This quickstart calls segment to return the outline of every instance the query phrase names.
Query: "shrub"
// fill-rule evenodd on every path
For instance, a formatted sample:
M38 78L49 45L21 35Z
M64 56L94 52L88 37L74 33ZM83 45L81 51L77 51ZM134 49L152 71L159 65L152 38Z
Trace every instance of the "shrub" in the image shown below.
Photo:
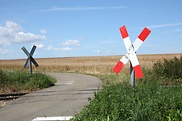
M52 86L53 86L56 81L51 77L45 76L46 75L39 73L35 73L37 74L33 74L35 75L31 77L30 81L27 82L25 87L23 88L26 88L30 90L39 89L46 88Z
M46 88L50 86L53 86L56 81L56 80L51 77L44 74L38 73L29 74L28 72L22 71L6 71L0 70L0 91L4 93L18 92L23 91L30 91L39 89Z
M159 61L155 63L154 64L152 69L153 75L157 75L156 76L160 82L162 82L163 85L175 85L177 86L182 85L182 55L180 58L174 57L174 58L170 60L164 59L164 61L163 62Z
M6 85L7 80L7 76L5 72L4 74L4 71L0 69L0 87L4 87L4 85Z
M161 76L174 79L178 79L180 78L181 80L182 76L182 55L180 58L174 57L174 58L170 60L164 59L164 61L163 62L159 61L155 63L154 62L153 68L153 72L157 74L159 76Z

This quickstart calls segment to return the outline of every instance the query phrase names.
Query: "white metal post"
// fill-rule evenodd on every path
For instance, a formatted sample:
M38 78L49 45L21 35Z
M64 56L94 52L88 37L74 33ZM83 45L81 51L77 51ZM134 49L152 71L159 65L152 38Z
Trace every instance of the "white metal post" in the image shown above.
M135 77L134 70L132 66L132 63L130 61L130 84L134 89L135 85Z

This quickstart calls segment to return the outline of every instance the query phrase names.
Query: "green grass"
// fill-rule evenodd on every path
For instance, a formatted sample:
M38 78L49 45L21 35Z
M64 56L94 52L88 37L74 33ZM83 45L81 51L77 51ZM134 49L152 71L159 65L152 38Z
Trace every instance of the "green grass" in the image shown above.
M33 73L32 75L27 72L23 71L8 71L0 70L0 92L3 93L23 92L27 92L36 90L53 86L56 81L55 79L51 77L44 74L38 73Z
M89 105L84 108L81 113L76 115L72 120L77 121L180 121L182 118L182 78L181 74L176 74L178 75L173 77L175 72L181 71L180 65L182 61L182 57L179 59L175 58L171 60L164 60L164 62L156 62L151 70L143 69L145 77L136 81L136 88L132 88L129 84L129 77L123 77L128 80L121 83L117 83L113 82L121 76L110 74L112 75L100 75L101 79L104 79L105 85L99 92L95 92L95 98L91 101ZM165 70L171 70L167 72Z
M149 84L150 83L144 84L139 84L136 89L132 89L128 84L124 83L121 83L110 86L105 86L103 90L101 90L97 95L95 92L95 99L86 107L84 109L80 114L76 116L74 120L77 121L88 121L86 120L93 121L107 121L109 118L109 121L129 120L134 121L132 120L141 121L159 121L172 119L174 120L178 120L182 119L182 100L181 102L182 96L182 89L181 87L173 88L163 88L157 85Z

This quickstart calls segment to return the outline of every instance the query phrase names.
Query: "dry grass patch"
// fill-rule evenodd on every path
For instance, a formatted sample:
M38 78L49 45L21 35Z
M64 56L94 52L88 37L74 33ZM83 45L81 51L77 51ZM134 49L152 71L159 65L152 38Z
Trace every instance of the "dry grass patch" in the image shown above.
M73 57L53 58L37 58L36 60L40 66L37 68L33 67L33 70L36 71L42 72L46 71L59 72L68 72L92 74L112 74L113 72L112 68L114 67L114 66L119 60L122 56L120 55L116 56L105 56L85 57ZM181 54L149 54L147 55L138 55L138 58L140 63L143 68L150 68L153 64L155 62L159 60L163 60L164 58L169 59L170 59L176 56L176 57L180 57ZM0 67L1 69L16 70L25 70L30 71L28 70L23 68L24 64L26 60L24 59L21 59L17 60L0 60ZM129 68L129 62L125 67L127 71ZM124 70L121 72L125 73Z

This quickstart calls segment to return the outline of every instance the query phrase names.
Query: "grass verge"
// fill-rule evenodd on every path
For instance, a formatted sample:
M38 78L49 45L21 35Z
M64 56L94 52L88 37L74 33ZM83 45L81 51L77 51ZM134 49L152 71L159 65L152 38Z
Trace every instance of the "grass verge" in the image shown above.
M27 72L23 71L10 71L0 70L0 92L2 93L6 93L23 92L27 92L34 91L39 89L46 88L52 86L53 86L56 81L55 79L51 77L44 74L38 73L33 73L32 75Z
M182 96L182 89L181 87L173 88L162 88L158 85L146 83L144 84L139 84L136 89L133 90L128 84L124 83L121 83L112 85L108 86L105 86L103 90L102 90L98 93L99 94L95 93L95 99L89 103L91 104L87 106L86 106L82 112L73 119L75 121L111 121L128 120L145 121L168 120L178 120L182 119L182 100L181 102Z

